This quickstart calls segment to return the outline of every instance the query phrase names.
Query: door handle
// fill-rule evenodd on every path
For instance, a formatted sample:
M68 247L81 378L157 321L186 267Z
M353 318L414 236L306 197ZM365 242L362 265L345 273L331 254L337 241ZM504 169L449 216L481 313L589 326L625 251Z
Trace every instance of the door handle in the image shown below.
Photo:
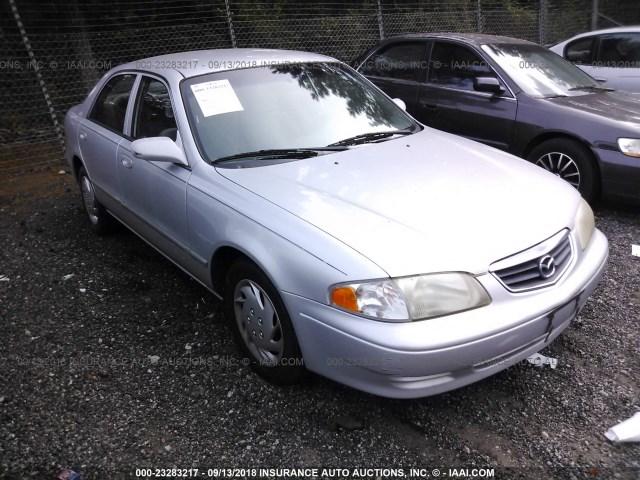
M133 167L133 163L131 159L127 156L123 155L120 158L120 160L122 164L125 168L131 169Z
M85 141L87 139L87 135L86 132L80 130L79 135L80 140Z
M438 109L438 105L435 103L423 103L422 105L424 109L431 111L435 111Z

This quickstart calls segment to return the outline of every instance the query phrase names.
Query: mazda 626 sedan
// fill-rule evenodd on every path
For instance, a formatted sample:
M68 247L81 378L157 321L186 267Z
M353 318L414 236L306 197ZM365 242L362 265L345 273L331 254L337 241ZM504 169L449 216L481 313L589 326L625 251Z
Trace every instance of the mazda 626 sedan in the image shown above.
M501 151L421 125L405 112L400 101L393 101L348 66L329 57L301 52L235 49L181 53L124 64L108 72L83 103L70 109L66 118L68 160L78 181L90 224L97 233L106 233L116 218L224 301L225 314L242 350L259 376L276 383L292 383L308 370L362 390L389 397L421 397L447 391L487 377L543 349L567 327L599 282L608 254L607 239L595 228L593 213L574 188L551 173Z

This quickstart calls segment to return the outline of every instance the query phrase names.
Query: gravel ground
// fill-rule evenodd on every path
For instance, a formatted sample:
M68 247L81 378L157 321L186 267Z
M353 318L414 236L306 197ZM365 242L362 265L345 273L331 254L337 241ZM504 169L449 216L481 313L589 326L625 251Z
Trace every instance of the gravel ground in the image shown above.
M603 436L606 429L640 411L640 349L638 329L640 317L640 258L631 257L631 243L640 244L640 210L606 206L597 209L597 224L610 240L610 262L603 281L573 325L542 354L559 359L557 369L519 365L471 386L434 397L410 401L390 400L365 394L311 374L299 385L283 388L266 384L243 365L215 298L126 230L107 237L95 237L88 227L71 176L51 171L10 174L0 181L0 241L1 245L0 282L0 478L52 478L64 467L82 472L82 478L134 478L136 468L191 468L325 467L356 468L436 467L453 476L449 468L495 468L495 478L640 478L640 444L613 444Z

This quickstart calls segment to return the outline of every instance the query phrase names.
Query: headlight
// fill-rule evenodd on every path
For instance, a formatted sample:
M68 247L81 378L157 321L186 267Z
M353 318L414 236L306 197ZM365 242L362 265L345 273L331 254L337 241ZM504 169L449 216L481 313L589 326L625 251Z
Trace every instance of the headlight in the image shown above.
M580 242L581 249L585 250L590 241L595 228L595 221L593 212L590 206L584 199L581 199L580 204L575 219L575 229Z
M409 321L409 313L404 296L392 279L384 280L336 285L330 288L330 298L331 304L364 316L391 321Z
M489 304L491 300L487 292L473 276L465 273L442 273L438 274L423 275L390 279L334 285L329 291L331 304L360 315L385 321L403 322L426 319L481 307Z
M640 139L628 138L619 138L618 141L619 150L626 155L634 157L640 157Z
M484 306L489 304L491 300L487 292L473 276L463 273L445 273L439 274L399 278L395 280L406 296L411 320L417 320L440 316Z

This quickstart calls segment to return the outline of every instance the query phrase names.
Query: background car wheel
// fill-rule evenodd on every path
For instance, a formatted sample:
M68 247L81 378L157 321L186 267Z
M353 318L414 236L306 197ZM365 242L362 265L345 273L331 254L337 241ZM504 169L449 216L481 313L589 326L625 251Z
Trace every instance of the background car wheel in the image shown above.
M587 201L593 202L598 197L599 179L593 155L585 146L574 140L566 139L551 139L540 144L531 151L527 158L531 162L553 173L575 187Z
M91 226L94 231L99 234L106 234L114 230L115 224L115 220L98 201L95 195L93 185L84 167L81 167L78 176L78 181L81 193L83 204Z
M302 356L292 322L276 289L263 272L252 263L245 260L240 260L233 264L228 273L224 291L225 314L236 339L242 350L245 357L249 359L252 369L269 382L279 384L292 384L301 379L305 371L302 361Z

